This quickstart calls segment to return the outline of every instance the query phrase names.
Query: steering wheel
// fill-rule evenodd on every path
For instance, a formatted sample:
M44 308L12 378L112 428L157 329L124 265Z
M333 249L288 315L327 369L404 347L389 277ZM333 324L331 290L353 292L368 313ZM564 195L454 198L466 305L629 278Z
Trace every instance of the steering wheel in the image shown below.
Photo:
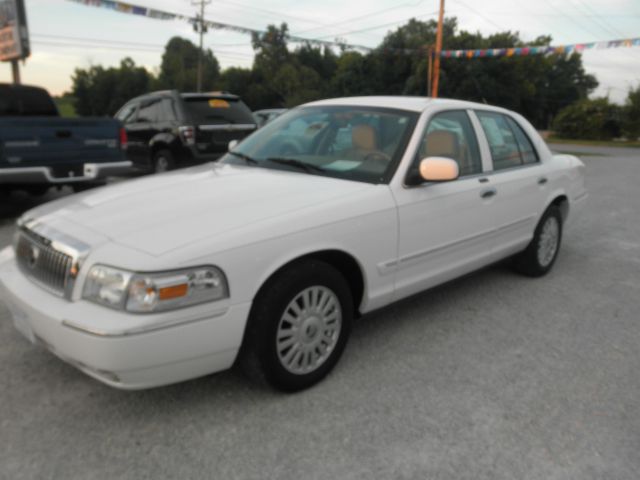
M300 153L300 149L296 144L288 142L288 143L283 144L279 149L279 155L287 156L288 155L295 155Z

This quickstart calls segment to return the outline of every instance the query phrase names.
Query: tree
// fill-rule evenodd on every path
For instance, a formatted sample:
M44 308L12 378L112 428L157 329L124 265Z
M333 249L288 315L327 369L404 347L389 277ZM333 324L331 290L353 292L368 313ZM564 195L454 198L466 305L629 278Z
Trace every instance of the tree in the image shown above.
M273 77L282 65L287 64L290 60L290 54L287 47L288 31L287 23L283 23L279 28L273 25L269 25L266 32L261 35L254 33L252 36L252 45L255 52L253 70L259 73L267 79Z
M195 92L197 88L198 52L199 48L189 40L178 37L172 37L167 44L163 55L158 78L155 84L157 89L176 89L183 92ZM220 67L218 61L211 50L207 49L203 53L203 80L202 87L204 91L213 90L219 81L220 73Z
M78 114L84 116L93 116L112 115L131 98L146 93L150 90L153 76L142 67L137 67L132 59L126 58L122 60L119 68L112 67L107 69L100 66L93 66L85 70L81 69L76 69L72 78L72 87L71 92L75 100L75 108Z
M553 126L555 134L562 138L577 139L610 140L620 135L620 108L609 102L608 98L599 98L580 100L560 111L554 121Z
M640 136L640 84L636 88L629 91L623 111L622 130L624 135L630 140L637 140Z

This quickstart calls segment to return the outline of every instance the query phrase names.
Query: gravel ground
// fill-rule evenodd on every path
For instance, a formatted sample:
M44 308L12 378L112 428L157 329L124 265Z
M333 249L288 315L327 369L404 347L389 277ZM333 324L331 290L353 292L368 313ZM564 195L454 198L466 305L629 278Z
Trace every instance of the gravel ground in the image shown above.
M234 370L161 389L127 393L105 387L24 340L13 328L7 311L0 302L0 479L155 479L159 478L282 479L566 479L640 479L640 188L640 151L622 153L593 151L583 159L587 165L590 196L584 217L566 235L556 266L546 278L534 280L517 276L504 266L495 266L379 311L357 322L347 351L332 375L312 389L292 396L253 386ZM13 218L34 202L17 195L0 209L0 246L10 242Z

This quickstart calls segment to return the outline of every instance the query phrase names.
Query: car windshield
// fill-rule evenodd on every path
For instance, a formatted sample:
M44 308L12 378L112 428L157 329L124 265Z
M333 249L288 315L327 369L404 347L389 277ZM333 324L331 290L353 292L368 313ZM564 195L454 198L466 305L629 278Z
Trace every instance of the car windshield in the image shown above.
M224 163L241 164L257 167L292 170L304 173L372 183L387 183L394 172L418 117L417 113L394 109L363 107L325 106L299 108L283 114L246 139L220 160Z

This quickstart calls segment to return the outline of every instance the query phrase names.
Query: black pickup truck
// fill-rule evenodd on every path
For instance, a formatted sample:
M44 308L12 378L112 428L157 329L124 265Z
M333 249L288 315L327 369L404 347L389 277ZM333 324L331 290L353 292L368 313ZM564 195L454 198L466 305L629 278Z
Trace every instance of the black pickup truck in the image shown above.
M54 102L45 90L37 87L0 84L0 194L16 189L22 189L34 194L43 194L52 186L70 185L76 190L82 190L104 181L107 176L117 175L131 171L131 161L127 160L125 154L127 142L126 133L119 121L108 118L61 118Z

